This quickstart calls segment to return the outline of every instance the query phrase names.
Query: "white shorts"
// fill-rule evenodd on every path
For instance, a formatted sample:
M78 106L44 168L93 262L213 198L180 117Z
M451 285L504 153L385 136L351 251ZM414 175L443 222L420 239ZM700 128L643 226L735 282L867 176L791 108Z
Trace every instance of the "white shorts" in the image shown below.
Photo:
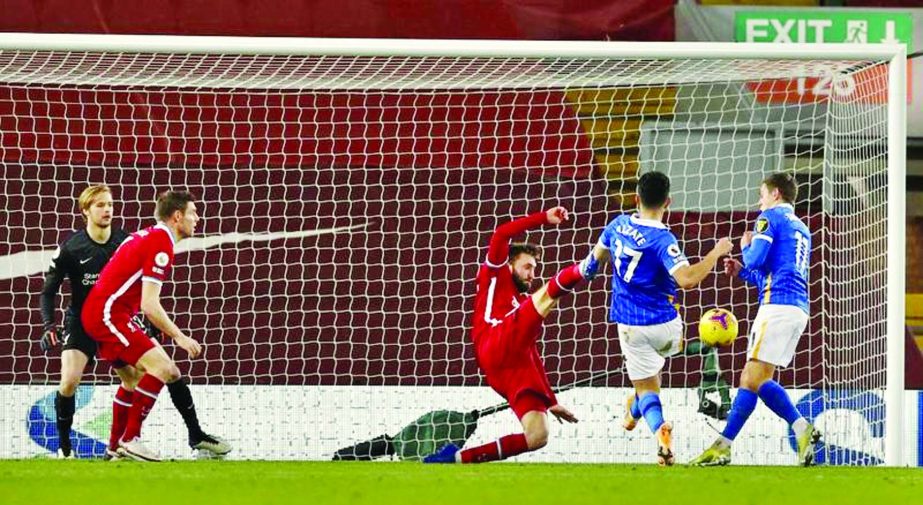
M621 349L625 358L628 375L630 380L638 380L652 377L660 373L665 363L665 358L678 353L682 348L684 328L681 318L677 317L669 322L654 325L638 326L618 324L618 332Z
M759 309L750 331L747 355L748 360L756 360L782 367L786 367L791 363L800 338L807 326L809 318L807 314L799 308L791 305L763 305Z

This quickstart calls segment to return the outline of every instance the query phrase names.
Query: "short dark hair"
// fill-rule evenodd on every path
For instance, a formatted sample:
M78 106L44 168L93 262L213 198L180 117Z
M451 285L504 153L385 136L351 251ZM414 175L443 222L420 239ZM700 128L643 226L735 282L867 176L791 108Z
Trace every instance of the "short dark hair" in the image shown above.
M538 260L541 258L541 248L536 245L528 243L515 243L510 245L509 252L509 261L512 263L519 255L526 254L532 256Z
M766 186L768 190L778 189L781 195L783 200L790 204L794 204L798 193L797 183L792 175L780 172L781 173L775 173L765 178L762 182Z
M169 190L161 193L157 198L155 215L159 220L164 221L168 219L177 211L185 212L189 202L195 201L194 195L186 191L177 191Z
M666 202L669 196L670 188L670 180L668 176L661 172L655 171L645 172L639 179L638 184L638 192L642 205L648 208L657 208L663 206Z

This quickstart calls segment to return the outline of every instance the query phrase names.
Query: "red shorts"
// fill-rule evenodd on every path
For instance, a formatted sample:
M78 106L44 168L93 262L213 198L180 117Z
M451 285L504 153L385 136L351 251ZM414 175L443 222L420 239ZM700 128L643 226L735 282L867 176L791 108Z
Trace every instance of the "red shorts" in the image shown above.
M107 360L115 366L127 364L134 365L148 351L156 347L158 343L148 336L129 319L122 317L114 316L109 322L103 321L102 317L96 318L85 311L82 318L83 324L87 334L98 343L97 355L102 359Z
M488 384L509 402L512 410L520 419L529 411L544 412L557 401L551 389L541 359L536 348L536 342L541 333L543 318L536 310L530 298L498 325L481 334L475 341L475 350L479 365L486 376Z

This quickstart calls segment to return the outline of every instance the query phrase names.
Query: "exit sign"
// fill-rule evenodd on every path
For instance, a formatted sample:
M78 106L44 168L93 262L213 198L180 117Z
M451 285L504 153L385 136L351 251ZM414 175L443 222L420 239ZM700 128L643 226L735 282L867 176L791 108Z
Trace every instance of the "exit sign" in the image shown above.
M912 52L913 20L910 14L879 11L842 11L827 9L820 11L810 10L788 11L767 10L757 11L737 11L735 21L735 40L739 42L789 43L903 43L907 48L908 53ZM825 75L817 77L805 77L788 81L777 81L754 83L750 85L758 100L765 102L812 102L826 99L832 93L842 96L849 96L858 88L870 89L862 84L877 79L886 79L887 68L882 64L848 76ZM886 88L879 93L865 93L861 99L865 102L879 103L886 101ZM908 71L908 98L911 92ZM884 88L878 82L875 88ZM813 69L813 74L817 76L817 69Z
M884 13L880 11L845 11L826 10L822 11L738 11L736 17L736 40L744 42L802 43L904 43L910 52L913 34L913 23L911 14L891 13Z

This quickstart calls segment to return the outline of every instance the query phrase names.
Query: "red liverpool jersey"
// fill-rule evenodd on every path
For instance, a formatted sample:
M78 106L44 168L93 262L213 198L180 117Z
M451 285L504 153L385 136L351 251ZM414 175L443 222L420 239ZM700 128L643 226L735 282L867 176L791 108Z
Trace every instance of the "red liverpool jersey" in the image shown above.
M475 340L485 331L498 324L528 298L528 294L520 293L515 285L509 265L505 263L498 267L493 266L488 261L481 265L477 277L477 292L475 300L474 315L472 336Z
M161 222L155 225L135 233L125 240L102 271L96 284L90 292L83 309L84 320L125 321L139 312L141 301L141 291L142 279L160 284L165 280L173 264L175 239L168 227Z

